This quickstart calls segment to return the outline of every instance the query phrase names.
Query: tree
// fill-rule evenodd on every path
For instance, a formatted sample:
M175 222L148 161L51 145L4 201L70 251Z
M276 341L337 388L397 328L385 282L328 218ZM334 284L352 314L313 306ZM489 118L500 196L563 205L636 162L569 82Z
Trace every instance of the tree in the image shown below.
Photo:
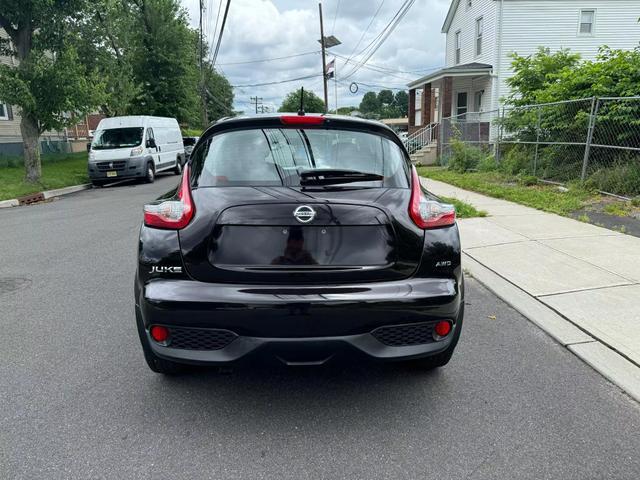
M408 116L408 107L409 97L406 91L401 90L401 91L396 92L395 97L395 104L399 112L399 116L404 117Z
M176 0L134 0L140 20L139 38L139 46L136 50L133 62L133 71L142 88L140 96L133 101L130 113L174 117L180 122L194 125L199 123L200 100L197 87L199 79L198 74L196 48L198 41L198 35L196 31L189 28L187 14Z
M324 113L324 101L314 93L304 89L304 111L308 113ZM281 112L298 112L300 108L300 90L296 90L287 94L278 111Z
M0 27L4 29L11 39L10 54L18 60L18 67L0 66L0 99L19 108L21 117L21 131L24 148L25 180L34 183L41 179L41 164L38 143L40 134L49 129L59 129L76 122L74 116L82 116L102 102L103 85L94 72L81 63L71 35L73 18L81 17L86 8L84 0L33 0L29 2L18 0L3 0L0 12Z
M378 94L378 101L379 101L381 105L392 105L394 102L394 96L392 91L387 89L383 90L381 90Z
M77 38L77 47L82 63L88 68L96 71L105 84L105 96L100 108L106 116L117 116L129 114L133 101L140 100L142 93L142 82L134 74L133 67L137 50L141 48L141 38L137 32L140 21L139 12L130 0L94 0L88 3L86 15L75 23Z
M360 104L359 109L363 114L374 114L379 112L380 107L380 103L378 98L375 92L366 92Z
M348 106L346 107L339 107L337 111L338 114L341 115L349 115L354 111L359 109L355 106Z
M226 78L213 69L209 63L205 63L205 80L207 99L207 110L209 123L221 118L234 115L233 108L233 102L234 96L232 87Z
M541 103L541 94L553 84L558 82L561 71L572 71L578 64L581 57L577 54L572 54L569 50L564 49L552 54L548 48L540 47L535 55L523 57L516 53L512 54L514 75L506 81L511 89L511 93L507 99L507 103L518 106Z

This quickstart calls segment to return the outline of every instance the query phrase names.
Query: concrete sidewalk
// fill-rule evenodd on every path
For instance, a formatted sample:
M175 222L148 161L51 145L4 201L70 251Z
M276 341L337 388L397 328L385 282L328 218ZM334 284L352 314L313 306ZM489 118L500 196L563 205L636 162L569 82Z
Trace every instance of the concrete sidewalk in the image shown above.
M631 386L630 394L640 401L640 238L634 237L506 201L489 197L429 179L421 179L426 188L435 194L459 199L487 212L489 217L458 220L466 265L489 269L487 280L494 273L497 281L506 281L520 291L506 295L516 296L525 293L573 325L564 325L576 330L565 342L557 332L539 325L596 368L620 385L620 383L602 370L616 363L627 372L624 381ZM557 322L551 322L552 330L563 327ZM535 324L538 314L527 315Z

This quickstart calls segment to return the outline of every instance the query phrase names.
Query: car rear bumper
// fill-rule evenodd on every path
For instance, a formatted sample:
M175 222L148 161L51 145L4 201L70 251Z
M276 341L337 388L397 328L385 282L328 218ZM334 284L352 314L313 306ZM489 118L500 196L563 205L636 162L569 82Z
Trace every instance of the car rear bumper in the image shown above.
M156 279L136 288L136 316L143 338L156 356L180 362L202 364L228 364L253 354L264 353L278 358L286 363L322 363L337 354L355 352L379 360L396 360L425 357L441 352L450 346L462 319L462 290L456 279L408 279L403 281L327 287L309 286L258 286L211 284L187 280ZM176 336L176 345L162 345L152 340L148 329L153 325L167 326ZM439 320L448 320L454 327L446 339L436 340L429 329Z

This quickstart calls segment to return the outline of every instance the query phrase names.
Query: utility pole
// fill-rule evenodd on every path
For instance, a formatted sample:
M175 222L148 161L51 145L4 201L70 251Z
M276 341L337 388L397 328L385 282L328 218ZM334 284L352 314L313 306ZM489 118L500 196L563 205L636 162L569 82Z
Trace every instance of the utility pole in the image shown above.
M204 51L203 48L204 45L203 40L203 0L199 0L200 14L199 23L200 45L200 53L199 57L200 77L201 75L200 82L201 95L202 107L202 120L203 128L207 129L208 123L208 119L205 82L205 76L203 60Z
M255 112L257 115L258 111L258 109L259 105L262 109L262 102L263 98L261 97L256 97L250 97L250 103L255 105Z
M328 95L327 76L326 67L325 44L325 40L323 26L322 4L320 1L319 4L320 31L321 36L320 40L322 53L322 73L323 77L324 97L324 112L327 113L328 107Z

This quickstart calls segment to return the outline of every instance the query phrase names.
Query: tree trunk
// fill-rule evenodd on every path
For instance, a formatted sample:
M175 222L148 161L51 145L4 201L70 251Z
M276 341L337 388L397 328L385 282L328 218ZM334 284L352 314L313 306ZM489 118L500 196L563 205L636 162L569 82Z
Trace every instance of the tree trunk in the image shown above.
M23 142L25 173L25 181L32 183L36 183L40 181L41 175L41 163L39 145L39 136L40 134L37 121L28 115L23 115L21 121L21 131Z

